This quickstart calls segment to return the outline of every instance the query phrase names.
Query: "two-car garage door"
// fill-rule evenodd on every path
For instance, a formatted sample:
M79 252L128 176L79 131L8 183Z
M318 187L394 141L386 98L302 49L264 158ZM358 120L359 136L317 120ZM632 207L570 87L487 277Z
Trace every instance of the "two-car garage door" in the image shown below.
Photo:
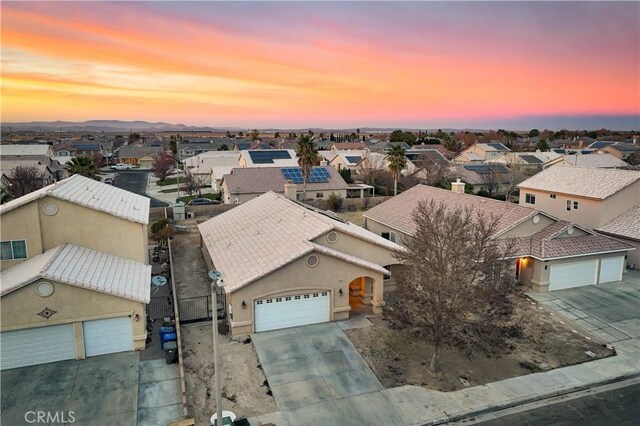
M561 264L551 265L549 290L551 291L576 287L599 284L621 280L624 266L624 256ZM598 265L600 261L600 269L598 273Z
M8 369L77 358L73 323L57 325L10 331L0 333L0 370ZM133 344L131 318L127 316L87 321L83 321L83 329L85 353L87 357L111 353L133 350Z
M258 332L305 325L330 321L330 301L328 292L324 291L289 296L275 297L266 299L256 300L254 305L255 325L255 331Z

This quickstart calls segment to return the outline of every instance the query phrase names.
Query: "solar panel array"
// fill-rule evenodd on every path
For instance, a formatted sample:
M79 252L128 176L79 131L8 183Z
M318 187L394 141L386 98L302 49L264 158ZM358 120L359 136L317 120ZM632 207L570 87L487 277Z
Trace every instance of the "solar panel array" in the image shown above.
M311 171L309 178L306 183L328 183L330 178L330 174L328 170L324 167L314 167ZM296 184L302 184L304 181L301 168L282 168L281 171L285 179L292 182Z
M248 152L254 164L273 164L275 159L291 159L289 152L285 150L253 150Z
M473 171L479 174L500 173L508 173L508 169L504 166L500 165L466 165L463 167L467 170Z
M544 162L541 160L533 155L521 155L521 159L530 164L541 164Z
M508 148L502 144L500 143L488 143L487 145L497 150L507 150Z
M350 163L355 164L359 162L362 158L361 156L345 156L346 160Z

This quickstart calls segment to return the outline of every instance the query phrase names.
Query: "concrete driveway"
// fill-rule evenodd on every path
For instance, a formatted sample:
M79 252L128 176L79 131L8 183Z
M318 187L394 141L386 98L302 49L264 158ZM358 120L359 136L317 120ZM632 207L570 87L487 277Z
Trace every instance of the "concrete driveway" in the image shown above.
M587 331L603 339L608 343L616 343L627 340L640 338L640 271L626 271L623 281L556 291L544 294L529 293L529 295L546 307Z
M125 352L88 358L84 360L71 360L1 371L1 406L0 423L4 425L26 425L36 423L33 412L47 412L56 417L44 423L51 424L98 425L102 424L119 425L155 425L182 418L181 394L176 365L166 365L163 360L151 360L140 362L140 352Z
M251 336L277 405L281 412L252 419L251 424L275 423L279 425L332 424L381 424L392 425L401 423L393 407L381 391L383 387L344 333L336 323L325 323L257 334Z

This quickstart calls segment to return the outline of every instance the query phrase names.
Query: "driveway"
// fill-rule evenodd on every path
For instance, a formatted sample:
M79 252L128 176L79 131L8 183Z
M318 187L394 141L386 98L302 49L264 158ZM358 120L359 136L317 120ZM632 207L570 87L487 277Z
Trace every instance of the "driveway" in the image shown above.
M623 281L556 291L544 294L531 293L528 295L546 307L587 331L603 339L608 343L615 343L640 338L640 271L626 271Z
M88 358L84 360L71 360L1 371L1 392L2 396L0 422L4 425L26 425L35 423L35 412L41 411L57 417L45 423L52 424L96 425L100 424L123 425L155 425L182 418L181 394L176 365L167 366L162 360L139 361L140 352L125 352Z
M116 171L114 178L114 186L143 196L151 199L150 207L166 207L170 205L165 202L149 196L146 192L147 188L147 183L149 171L147 170L134 170L130 171Z
M252 336L255 347L280 412L254 418L252 424L274 423L279 425L330 424L400 424L399 418L387 398L380 392L384 388L344 333L336 323L324 323L307 326L261 333Z

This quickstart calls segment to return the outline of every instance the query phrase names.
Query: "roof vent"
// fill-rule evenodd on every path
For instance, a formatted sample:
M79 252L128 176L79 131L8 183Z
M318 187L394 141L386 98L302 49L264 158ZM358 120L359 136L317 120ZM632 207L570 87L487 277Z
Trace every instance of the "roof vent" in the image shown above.
M339 237L338 233L334 231L332 231L327 234L326 238L329 243L334 243L338 241Z
M567 233L568 235L572 235L574 232L574 227L572 226L567 229Z
M312 254L306 258L306 262L307 266L312 267L312 268L318 265L319 261L318 255Z
M532 221L534 224L538 224L540 222L540 218L539 215L535 215L532 219Z

